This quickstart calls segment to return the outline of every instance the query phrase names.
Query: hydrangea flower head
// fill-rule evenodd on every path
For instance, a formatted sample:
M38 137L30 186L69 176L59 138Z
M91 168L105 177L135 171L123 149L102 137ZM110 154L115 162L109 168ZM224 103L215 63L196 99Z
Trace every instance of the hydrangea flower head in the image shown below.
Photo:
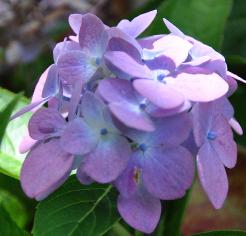
M158 223L162 210L165 211L165 205L161 210L161 200L170 200L181 198L191 186L194 179L195 166L197 167L201 184L215 208L220 208L226 198L228 190L228 182L225 168L232 168L236 165L237 148L233 138L232 128L239 134L242 134L242 129L234 117L233 107L227 98L237 90L237 81L246 82L227 70L227 66L223 56L210 47L182 32L165 18L164 23L171 32L166 35L155 35L145 38L139 38L140 34L150 25L156 15L156 11L151 11L135 18L131 21L123 20L116 26L112 27L107 26L94 14L74 14L69 17L69 23L75 34L56 45L53 52L54 62L41 76L35 89L31 104L12 116L15 118L28 111L33 111L28 127L28 133L21 145L21 152L29 151L21 171L21 182L24 192L31 198L42 200L60 186L69 176L74 169L82 185L94 182L109 183L115 186L119 191L118 210L125 221L133 227L145 233L151 233Z

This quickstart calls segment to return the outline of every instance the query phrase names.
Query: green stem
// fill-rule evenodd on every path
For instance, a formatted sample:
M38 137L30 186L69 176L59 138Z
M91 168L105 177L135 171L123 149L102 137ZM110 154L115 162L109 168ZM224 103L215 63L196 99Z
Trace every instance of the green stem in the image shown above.
M189 198L191 191L191 189L189 189L183 198L175 200L163 202L163 215L162 215L158 226L154 233L151 235L156 236L181 236L182 221L183 221L184 214Z
M115 235L120 236L131 236L131 234L118 222L112 227L112 231Z

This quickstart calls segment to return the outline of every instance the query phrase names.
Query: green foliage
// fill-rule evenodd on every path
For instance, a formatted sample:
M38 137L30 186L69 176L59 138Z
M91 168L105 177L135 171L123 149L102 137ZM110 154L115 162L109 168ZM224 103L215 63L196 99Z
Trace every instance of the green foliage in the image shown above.
M16 224L11 218L8 214L7 212L1 204L0 207L0 235L5 236L28 236L29 234L19 228Z
M158 15L155 22L149 29L146 33L147 35L164 33L164 28L162 18L166 18L175 24L188 35L192 36L202 41L219 50L222 44L224 28L231 9L232 4L232 0L171 0L167 0L162 4L158 6Z
M9 122L10 117L14 109L17 104L19 99L20 99L20 95L16 95L13 99L13 100L9 102L5 108L0 113L1 122L0 125L0 144L1 146L1 142L4 135L5 130Z
M16 197L7 191L5 190L0 189L0 204L3 205L6 210L9 214L9 215L16 224L21 228L25 228L26 225L28 220L28 215L26 210L21 201Z
M209 232L201 233L193 235L194 236L246 236L246 232L240 231L213 231Z
M230 56L235 55L242 58L242 60L246 60L246 39L245 35L246 29L246 1L238 0L234 0L234 2L231 15L230 16L227 25L225 33L225 38L223 48L223 53Z
M111 185L92 184L88 186L82 185L79 183L75 176L72 176L62 187L49 197L40 203L38 205L36 213L33 232L35 236L45 236L49 235L56 236L75 236L79 235L94 236L104 235L120 218L117 212L116 205L116 193Z
M27 123L30 116L29 114L25 114L25 115L10 122L8 125L1 144L0 151L0 172L1 172L15 178L19 178L20 169L23 161L26 156L19 153L19 145L23 137L27 131ZM15 107L14 112L18 110L24 106L28 104L28 100L23 97L16 97L14 101L13 99L16 95L4 89L0 88L0 111L3 111L6 105L11 101L9 109L13 107L18 99L18 103ZM8 112L8 116L9 114L11 112Z

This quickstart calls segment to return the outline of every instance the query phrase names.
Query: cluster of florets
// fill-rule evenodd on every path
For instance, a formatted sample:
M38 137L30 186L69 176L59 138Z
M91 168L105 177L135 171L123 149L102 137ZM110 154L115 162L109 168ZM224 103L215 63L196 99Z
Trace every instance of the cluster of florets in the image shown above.
M223 56L210 47L184 34L170 22L163 19L171 34L153 36L140 39L136 38L149 26L156 14L155 10L137 17L131 21L123 20L115 27L109 27L93 14L74 14L69 17L69 23L75 34L54 47L54 63L42 75L35 89L31 104L16 114L15 117L31 109L34 113L29 122L29 137L25 138L21 146L21 152L29 151L21 172L21 183L24 191L29 197L41 200L60 186L69 176L72 170L76 170L78 180L83 184L89 184L93 182L113 184L119 190L118 209L123 219L136 229L149 233L153 231L159 220L161 212L161 201L181 198L192 185L196 163L201 184L215 208L221 207L227 195L228 185L225 167L230 168L236 166L237 148L233 138L232 127L237 133L242 134L240 126L234 118L233 108L227 98L237 89L236 79L243 80L227 71L227 65ZM49 107L39 108L47 102Z

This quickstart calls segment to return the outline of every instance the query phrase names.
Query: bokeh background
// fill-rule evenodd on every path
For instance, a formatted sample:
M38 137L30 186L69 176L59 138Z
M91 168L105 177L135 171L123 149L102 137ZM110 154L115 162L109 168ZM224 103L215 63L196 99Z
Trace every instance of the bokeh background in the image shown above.
M154 9L158 9L158 15L156 20L143 36L167 32L162 22L163 17L170 20L186 33L212 46L226 57L229 69L246 80L246 0L100 0L0 0L0 86L15 93L22 91L26 97L30 97L36 82L40 75L48 65L52 63L52 50L56 42L63 41L64 37L71 33L67 22L68 14L73 13L82 13L91 12L99 16L107 25L115 25L122 17L131 18L138 14ZM228 199L222 210L218 211L214 210L206 198L197 182L194 186L184 220L183 233L185 235L212 229L246 229L246 135L236 138L239 145L239 152L238 163L235 169L229 170L230 190ZM32 227L32 220L36 203L27 199L23 194L19 186L19 182L11 178L0 174L0 203L5 204L12 217L20 227L28 229ZM235 108L236 117L246 132L246 85L240 84L238 91L230 98Z

